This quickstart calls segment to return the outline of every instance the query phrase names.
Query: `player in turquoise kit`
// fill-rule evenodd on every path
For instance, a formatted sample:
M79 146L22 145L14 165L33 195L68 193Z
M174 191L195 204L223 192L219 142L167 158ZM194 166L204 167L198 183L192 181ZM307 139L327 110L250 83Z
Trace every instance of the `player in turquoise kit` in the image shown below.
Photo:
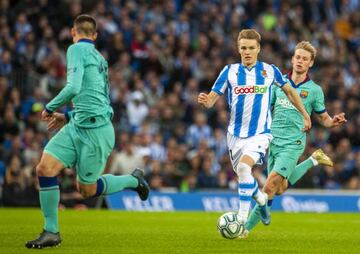
M47 104L42 114L42 120L48 121L48 130L60 130L49 142L46 146L36 170L39 180L40 189L39 194L41 209L44 215L45 223L43 231L38 238L26 243L26 248L39 248L57 246L61 241L58 224L58 208L60 197L57 175L63 168L76 168L78 188L83 197L90 197L111 194L127 188L137 191L141 200L147 200L149 193L149 188L143 176L143 170L135 169L131 175L116 176L109 174L102 175L105 165L114 145L114 131L111 121L113 111L110 105L108 74L108 64L101 54L95 49L94 42L97 36L95 19L88 15L81 15L76 18L71 32L74 44L67 49L67 83L63 90L52 100ZM56 110L71 101L75 109L67 114L57 114Z
M312 167L320 164L332 166L332 162L324 152L320 149L317 150L306 160L297 166L298 158L303 154L306 144L306 133L302 131L303 124L303 120L302 116L287 98L281 89L275 88L272 95L273 115L273 121L271 127L271 131L273 138L269 148L268 168L268 177L263 189L268 195L268 206L271 207L272 201L275 194L280 195L288 188L288 182L293 185ZM308 74L308 70L313 65L316 54L316 50L308 41L302 41L296 45L294 56L292 58L292 71L286 77L299 94L301 98L305 108L309 115L313 112L316 113L321 124L325 127L330 128L339 126L346 122L345 114L341 113L331 118L326 110L324 100L324 95L321 87L311 80ZM246 237L250 230L257 225L260 220L258 206L256 205L251 212L249 219L245 226L246 229L243 237Z

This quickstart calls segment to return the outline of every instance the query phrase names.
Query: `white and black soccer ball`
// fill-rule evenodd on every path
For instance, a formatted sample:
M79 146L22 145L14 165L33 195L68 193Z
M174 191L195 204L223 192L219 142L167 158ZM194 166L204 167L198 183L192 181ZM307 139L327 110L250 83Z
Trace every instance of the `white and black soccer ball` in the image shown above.
M236 238L242 234L243 234L244 230L245 230L244 223L239 217L237 213L233 212L227 212L219 217L217 224L217 228L220 235L227 239L232 239Z

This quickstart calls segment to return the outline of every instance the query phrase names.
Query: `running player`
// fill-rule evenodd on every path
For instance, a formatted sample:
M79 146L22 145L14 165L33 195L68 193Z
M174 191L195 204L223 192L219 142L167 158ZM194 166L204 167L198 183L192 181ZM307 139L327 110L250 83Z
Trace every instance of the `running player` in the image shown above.
M261 36L254 29L245 29L238 34L237 45L238 51L241 57L241 63L231 64L224 67L214 84L212 90L209 94L200 93L198 97L198 102L207 108L212 107L216 102L220 96L226 93L230 114L230 122L228 128L227 140L230 157L234 171L237 173L239 185L238 191L239 195L239 217L246 223L249 211L252 196L259 205L261 213L261 218L264 224L270 224L270 215L267 206L267 195L258 190L258 185L252 174L252 167L263 159L269 144L272 138L270 131L271 117L270 107L271 103L271 90L274 84L280 88L299 111L302 116L301 118L302 130L307 132L311 127L311 120L303 105L299 96L289 83L288 84L277 67L257 60L260 49Z
M26 248L39 248L55 246L59 245L61 241L58 224L58 208L60 196L57 176L62 169L76 167L78 188L83 197L89 197L110 194L128 188L137 191L142 200L147 200L149 193L149 187L144 179L142 170L135 169L131 175L115 176L110 174L102 175L107 160L114 146L114 131L111 121L113 111L110 105L109 94L108 65L104 58L94 47L94 41L97 35L96 30L96 22L94 18L88 15L80 15L75 19L72 34L74 44L67 49L67 83L63 90L52 100L46 105L46 109L42 113L42 119L48 122L48 130L61 129L49 142L46 146L36 170L38 176L40 187L39 195L41 208L45 221L44 230L37 239L26 242ZM55 113L57 109L71 101L72 101L75 109L68 114Z
M320 149L316 150L309 158L300 164L296 165L306 146L306 134L301 131L302 127L302 116L291 103L280 89L274 88L272 99L273 111L273 121L271 126L271 130L273 137L269 149L268 172L268 177L263 190L268 196L268 206L271 207L272 201L275 194L280 195L288 188L288 181L292 185L296 183L310 168L319 164L332 166L332 162L328 156ZM326 111L324 100L324 95L321 87L311 80L308 74L309 69L313 66L316 55L316 50L310 42L303 41L297 44L292 60L292 71L285 76L300 96L308 114L315 112L320 122L324 127L331 128L341 125L346 122L344 113L337 114L332 119ZM250 217L245 226L246 230L244 236L260 221L261 213L261 209L257 204L251 212Z

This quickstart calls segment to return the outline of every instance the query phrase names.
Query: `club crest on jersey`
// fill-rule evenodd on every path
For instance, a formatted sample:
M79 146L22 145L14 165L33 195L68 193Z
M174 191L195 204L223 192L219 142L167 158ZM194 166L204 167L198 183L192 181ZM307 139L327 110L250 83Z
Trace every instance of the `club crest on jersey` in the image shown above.
M300 96L302 98L307 98L308 94L308 91L302 90L301 89Z
M261 72L261 76L263 76L265 78L269 77L267 75L267 74L266 70L262 70Z

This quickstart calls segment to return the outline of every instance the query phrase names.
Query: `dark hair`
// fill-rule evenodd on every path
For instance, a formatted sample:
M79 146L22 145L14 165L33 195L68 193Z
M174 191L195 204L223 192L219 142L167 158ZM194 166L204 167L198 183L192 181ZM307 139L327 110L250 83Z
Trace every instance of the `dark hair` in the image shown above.
M77 33L82 34L88 36L95 34L97 29L97 24L95 18L94 18L91 16L86 14L82 14L77 17L74 22L74 28L76 29Z

